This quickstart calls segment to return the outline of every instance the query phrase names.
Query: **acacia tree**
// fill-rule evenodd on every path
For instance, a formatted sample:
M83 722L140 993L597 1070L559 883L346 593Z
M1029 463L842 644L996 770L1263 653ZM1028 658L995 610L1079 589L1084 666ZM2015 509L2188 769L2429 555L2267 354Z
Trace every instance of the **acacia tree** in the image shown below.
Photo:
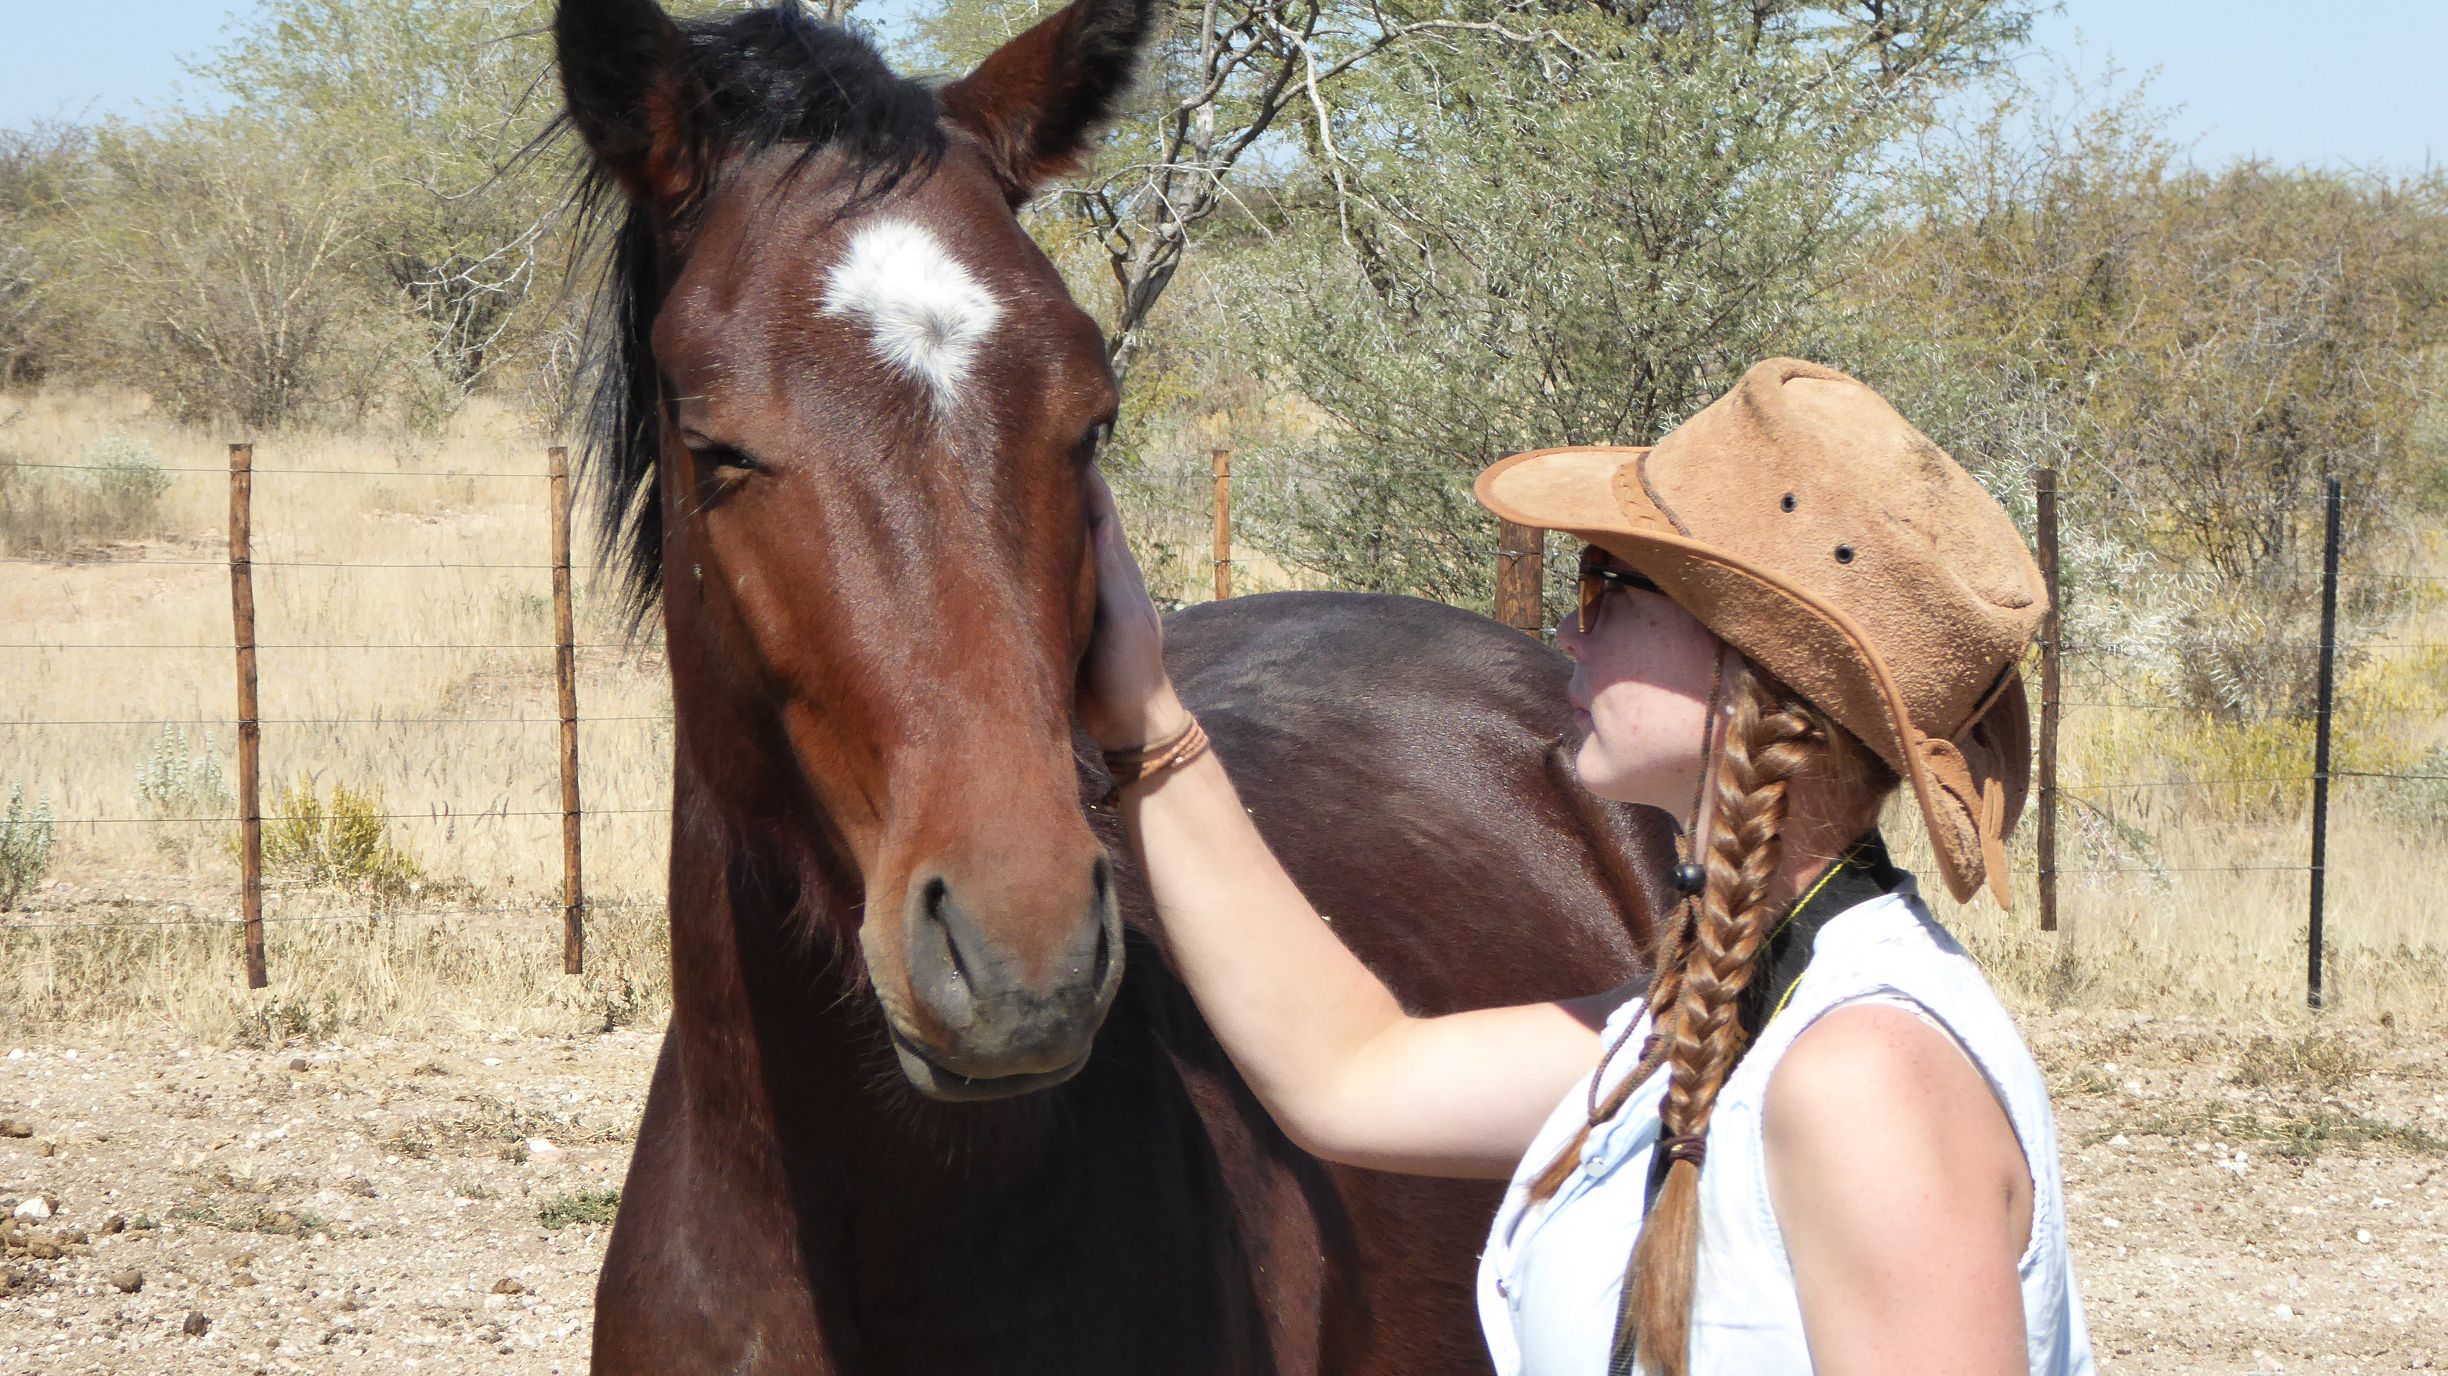
M368 301L351 280L364 248L359 232L368 187L348 166L324 160L242 115L181 120L163 129L107 129L97 141L92 192L81 201L63 258L71 264L62 285L93 317L80 360L89 373L133 384L185 419L228 416L251 428L269 428L345 391L342 338L356 338Z
M2343 511L2346 540L2364 564L2381 561L2425 485L2417 425L2436 392L2433 358L2448 322L2448 177L2435 171L2407 178L2241 164L2210 172L2187 168L2139 89L2063 114L2052 92L2013 92L1998 114L1925 155L1916 203L1849 290L1863 313L1919 324L1920 348L1885 347L1890 384L1926 412L1941 443L1979 445L1955 416L2050 411L2072 522L2110 567L2077 571L2077 636L2163 668L2170 686L2201 707L2243 717L2302 714L2314 693L2324 480L2338 477L2355 497ZM2386 618L2403 585L2363 578L2342 588L2347 635Z
M1343 585L1484 605L1492 576L1492 524L1469 497L1469 476L1504 452L1553 443L1650 441L1769 352L1816 352L1829 272L1880 221L1864 170L1945 91L2023 31L2026 8L1997 0L1791 0L1768 4L1691 2L1548 7L1424 36L1346 80L1342 103L1314 123L1308 164L1287 194L1319 213L1290 216L1273 252L1248 261L1243 323L1277 380L1314 403L1326 421L1313 441L1272 456L1277 480L1255 505L1272 547Z
M556 108L550 83L547 0L265 0L248 28L195 71L228 91L238 109L345 160L361 173L368 191L360 208L361 265L416 330L444 406L455 404L491 374L529 333L545 328L544 312L527 310L540 263L550 267L558 229L557 165L527 155Z
M1274 163L1259 179L1270 183L1309 149L1328 147L1352 77L1390 52L1430 34L1485 32L1548 7L1540 0L1484 0L1474 5L1412 5L1373 0L1167 0L1171 18L1158 31L1131 111L1110 130L1089 176L1060 190L1038 218L1039 230L1075 234L1092 246L1108 280L1101 304L1110 360L1127 377L1152 313L1198 241L1219 218L1237 209L1246 222L1262 216L1237 195L1236 174L1245 163ZM915 56L947 69L963 69L1002 42L1060 7L1060 0L944 0L918 23Z

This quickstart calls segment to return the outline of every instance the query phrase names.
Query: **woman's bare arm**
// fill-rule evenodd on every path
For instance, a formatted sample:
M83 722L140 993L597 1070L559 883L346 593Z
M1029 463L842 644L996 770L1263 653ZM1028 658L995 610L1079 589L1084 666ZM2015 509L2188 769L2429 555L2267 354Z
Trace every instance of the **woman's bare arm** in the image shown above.
M1510 1173L1563 1093L1597 1058L1597 1027L1620 994L1428 1018L1409 1017L1382 982L1345 948L1298 890L1253 826L1220 762L1211 754L1125 793L1121 811L1139 849L1174 962L1222 1043L1275 1119L1295 1141L1328 1160L1419 1173L1502 1177ZM1081 671L1079 714L1083 726L1108 750L1172 738L1188 721L1162 666L1162 629L1100 477L1087 480L1091 545L1099 584L1096 631Z
M1223 767L1210 755L1126 798L1122 811L1139 846L1174 960L1218 1036L1278 1123L1304 1148L1327 1159L1391 1171L1502 1178L1510 1174L1563 1094L1595 1064L1598 1024L1629 991L1429 1018L1409 1017L1381 981L1346 948L1303 897L1252 826Z
M2004 1376L2029 1369L2017 1265L2031 1229L2031 1177L2016 1135L1987 1081L1944 1033L1901 1008L1869 1005L1837 1009L1804 1032L1775 1067L1766 1098L1764 1133L1770 1194L1792 1263L1814 1369L1825 1376L1865 1376L1905 1371Z

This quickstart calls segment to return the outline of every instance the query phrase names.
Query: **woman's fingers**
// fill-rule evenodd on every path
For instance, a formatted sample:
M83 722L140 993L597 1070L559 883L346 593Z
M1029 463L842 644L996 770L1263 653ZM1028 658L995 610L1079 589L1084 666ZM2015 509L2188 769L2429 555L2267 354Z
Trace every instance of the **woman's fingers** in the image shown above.
M1147 738L1154 720L1178 711L1162 661L1162 624L1128 544L1110 490L1100 474L1091 469L1084 482L1084 499L1098 584L1096 622L1092 642L1081 666L1079 711L1083 725L1108 748L1132 747Z

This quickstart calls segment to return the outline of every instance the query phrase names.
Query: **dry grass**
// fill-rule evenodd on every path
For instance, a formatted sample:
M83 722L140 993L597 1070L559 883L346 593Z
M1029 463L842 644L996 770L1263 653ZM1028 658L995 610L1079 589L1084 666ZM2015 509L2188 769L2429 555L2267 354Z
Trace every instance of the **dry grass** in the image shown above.
M2038 931L2030 813L2017 839L2016 911L2009 917L1987 898L1942 913L2011 997L2026 1007L2107 1007L2205 1013L2261 1012L2299 1007L2305 997L2313 741L2309 722L2236 727L2154 707L2173 696L2147 675L2114 665L2071 677L2064 696L2071 706L2063 716L2060 934ZM2437 976L2448 956L2448 782L2343 776L2332 782L2324 944L2325 1006L2349 1017L2435 1024L2448 1018L2448 988ZM2448 643L2448 597L2418 596L2403 623L2382 633L2383 647L2341 673L2335 746L2337 770L2448 775L2448 654L2428 647ZM2448 573L2448 540L2436 531L2417 570L2428 578ZM1926 841L1913 834L1907 847L1926 862Z
M125 436L173 470L148 539L77 543L45 563L14 563L0 584L0 641L6 667L0 784L21 783L59 818L52 882L0 923L0 1027L46 1021L168 1020L199 1036L243 1040L266 1026L601 1023L606 1003L652 1017L665 979L658 950L670 736L667 691L654 645L634 646L590 576L595 556L581 536L578 587L582 788L589 897L599 902L594 953L610 984L559 977L559 915L432 916L557 903L560 865L557 741L550 649L264 649L259 652L266 808L287 781L381 796L398 865L423 877L378 927L353 919L364 904L327 884L275 885L266 898L273 990L243 998L228 929L167 927L77 931L41 923L234 917L234 831L228 797L208 787L162 802L163 722L183 721L187 773L235 781L225 443L161 421L124 397L38 391L0 399L0 448L30 461L75 462L96 434ZM547 645L552 641L545 481L543 455L504 412L478 407L437 438L292 433L258 439L253 523L258 637L266 646ZM371 469L374 478L283 473L294 469ZM370 568L279 567L285 562L408 565Z
M654 645L627 648L580 552L581 768L593 930L588 977L559 975L557 768L549 650L263 650L263 716L344 720L264 727L266 796L301 778L322 794L380 792L402 886L379 917L367 888L297 879L269 894L271 991L245 993L231 927L139 926L148 921L236 916L232 827L187 819L228 815L235 742L218 723L165 737L163 722L232 715L223 439L163 423L123 397L43 392L0 398L0 450L70 462L101 435L122 436L175 470L147 539L84 543L0 579L0 643L189 645L193 649L2 649L0 782L49 799L59 822L53 881L0 921L0 1030L54 1024L170 1024L204 1040L257 1041L339 1028L573 1028L660 1017L667 1001L661 902L670 742L667 691ZM2018 839L2018 907L2010 917L1984 898L1941 914L2023 1006L2272 1015L2300 1004L2303 990L2308 788L2205 782L2309 773L2309 737L2298 727L2238 730L2150 708L2157 686L2113 667L2069 685L2069 702L2132 702L2066 713L2063 934L2037 932L2028 824ZM291 433L257 443L256 555L260 561L542 565L548 556L544 485L534 474L543 457L506 412L477 408L438 438ZM2448 785L2342 779L2333 795L2327 985L2333 1009L2431 1024L2448 1015L2448 923L2435 896L2448 892ZM259 637L268 644L549 643L549 580L543 568L258 568ZM1194 389L1198 404L1155 397L1170 422L1139 438L1121 489L1161 590L1191 601L1207 595L1208 447L1303 423L1260 397ZM2387 651L2351 669L2340 689L2343 768L2448 773L2448 660L2435 651ZM2426 596L2391 642L2448 642L2448 598ZM1904 862L1932 872L1909 813L1890 824ZM1293 582L1244 548L1238 590ZM299 468L371 469L380 477L281 476ZM2448 547L2433 545L2422 572L2448 574ZM2200 787L2112 788L2167 779Z

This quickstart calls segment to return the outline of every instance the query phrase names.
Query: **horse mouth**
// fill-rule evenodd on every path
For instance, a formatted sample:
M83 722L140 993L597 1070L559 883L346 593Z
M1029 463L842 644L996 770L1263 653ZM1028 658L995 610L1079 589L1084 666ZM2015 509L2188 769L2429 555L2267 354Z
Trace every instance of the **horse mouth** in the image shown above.
M1009 1098L1052 1087L1072 1078L1085 1066L1093 1049L1093 1041L1069 1063L1047 1071L973 1077L945 1066L924 1047L904 1034L886 1019L888 1036L902 1072L916 1089L931 1098L947 1102L975 1102Z

